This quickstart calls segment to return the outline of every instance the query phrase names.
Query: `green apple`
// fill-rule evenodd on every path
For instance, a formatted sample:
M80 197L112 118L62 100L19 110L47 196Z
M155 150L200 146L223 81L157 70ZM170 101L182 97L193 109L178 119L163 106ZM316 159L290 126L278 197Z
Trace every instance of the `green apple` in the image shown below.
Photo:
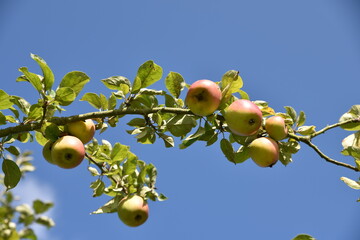
M52 159L51 153L52 147L54 143L54 141L50 140L49 140L43 147L42 153L45 160L52 164L56 164L55 163Z
M262 113L260 109L257 105L250 101L245 99L238 99L231 103L225 110L224 117L228 126L233 133L242 136L248 136L256 134L262 124Z
M265 122L265 129L267 133L268 133L270 137L277 141L281 140L287 137L288 131L285 122L284 118L283 118L280 116L273 116L268 118L267 118Z
M194 114L200 116L206 116L211 114L217 110L219 106L221 101L222 95L221 91L218 85L214 82L209 80L203 79L204 80L199 80L193 83L190 87L188 91L185 99L185 103Z
M69 134L74 136L78 138L85 144L89 142L93 137L95 133L95 129L96 130L94 122L90 119L86 119L85 121L81 121L71 122L67 124L66 125L66 129Z
M271 167L278 161L279 157L279 147L276 141L268 137L261 137L252 141L249 145L249 154L252 159L258 166L263 167Z
M122 199L119 204L118 209L118 215L121 221L125 224L132 227L136 227L142 225L148 218L149 212L149 208L147 203L141 196L135 195L131 195L133 196L128 196Z
M56 140L52 147L51 154L51 158L53 162L57 165L62 168L68 169L73 168L77 166L81 163L84 158L85 154L85 149L83 143L76 137L68 135L66 135Z

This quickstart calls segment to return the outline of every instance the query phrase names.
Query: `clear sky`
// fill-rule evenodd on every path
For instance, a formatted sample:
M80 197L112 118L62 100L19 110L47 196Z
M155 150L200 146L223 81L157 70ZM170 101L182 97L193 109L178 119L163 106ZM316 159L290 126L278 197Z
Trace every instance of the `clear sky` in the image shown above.
M188 84L203 78L219 81L226 70L239 70L244 82L244 89L252 100L266 100L277 111L285 111L283 106L292 106L298 111L303 110L308 116L307 124L322 127L334 123L354 104L359 104L360 58L360 3L356 0L307 0L299 1L277 0L225 0L219 1L205 0L88 1L0 0L0 88L13 95L20 95L34 103L37 94L25 83L16 83L15 79L21 74L17 69L26 65L33 71L40 71L29 55L33 52L43 57L53 69L58 83L67 72L74 70L85 71L92 79L83 92L110 94L99 80L110 76L121 75L133 79L139 66L147 60L151 59L164 68L165 75L170 71L180 72ZM320 240L360 240L360 203L355 203L360 192L348 188L340 179L343 175L357 180L359 174L327 163L305 146L294 157L294 162L286 167L278 164L271 169L258 168L251 160L235 166L226 160L220 150L218 143L206 148L203 143L195 144L186 150L166 149L160 142L150 146L136 143L135 139L124 131L130 128L124 123L96 138L127 144L143 160L154 163L158 169L158 190L170 198L164 202L150 202L150 219L140 228L129 228L122 224L115 215L88 215L107 201L106 197L93 199L89 183L95 180L87 171L85 163L73 170L63 170L47 164L41 156L41 147L35 143L19 145L23 149L32 149L37 170L17 186L27 199L41 196L55 201L56 205L51 214L58 225L49 231L38 229L42 240L149 239L247 239L252 240L265 239L288 240L300 233L308 233ZM334 130L314 140L330 157L353 164L353 159L341 156L341 140L350 133L339 130ZM64 115L82 113L93 110L86 102L75 103ZM166 89L161 81L154 86L159 89Z

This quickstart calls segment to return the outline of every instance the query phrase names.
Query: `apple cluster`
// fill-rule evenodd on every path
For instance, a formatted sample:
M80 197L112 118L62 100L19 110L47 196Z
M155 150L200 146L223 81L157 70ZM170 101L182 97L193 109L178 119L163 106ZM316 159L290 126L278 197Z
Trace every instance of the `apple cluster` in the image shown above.
M245 99L237 99L224 109L224 116L227 126L232 133L239 136L256 136L254 140L247 146L249 150L249 155L256 164L262 167L271 167L278 161L280 152L277 141L286 138L288 133L284 118L276 115L264 119L261 109L252 101ZM196 81L190 86L185 99L185 103L194 114L200 116L208 116L218 110L222 100L223 94L217 83L205 79Z
M44 145L42 153L45 159L50 163L58 166L65 169L69 169L74 168L79 165L83 160L85 156L85 149L84 144L88 143L93 137L95 133L96 128L94 122L90 119L86 119L88 120L72 122L65 125L65 135L60 137L56 140L50 140Z

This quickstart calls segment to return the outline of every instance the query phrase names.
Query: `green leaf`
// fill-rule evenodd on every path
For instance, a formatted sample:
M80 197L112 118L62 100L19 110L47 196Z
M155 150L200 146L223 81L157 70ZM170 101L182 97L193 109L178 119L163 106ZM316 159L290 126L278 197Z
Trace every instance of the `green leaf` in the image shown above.
M6 119L5 115L1 112L0 113L0 125L5 125L6 123Z
M179 98L180 94L183 89L185 85L185 82L181 74L180 74L176 72L170 72L165 79L165 84L167 89L175 98Z
M40 56L33 54L31 54L31 58L35 60L39 65L42 71L43 75L44 76L43 81L45 88L46 91L51 89L53 85L54 81L54 75L52 71L45 61L45 60L40 57Z
M112 213L117 212L118 205L122 198L121 196L117 195L117 196L111 199L106 203L98 209L97 210L92 212L91 214L97 214L108 213Z
M166 124L167 129L175 136L177 137L181 137L184 136L191 131L191 129L197 125L196 118L195 116L185 114L183 115L179 114L177 115L176 115L170 119L168 121Z
M283 108L285 108L288 115L290 116L294 123L296 123L297 119L297 114L295 110L290 106L286 106Z
M306 120L306 116L304 112L302 111L301 110L297 119L297 126L299 127L303 125L304 125L304 124Z
M37 214L41 214L47 211L52 207L55 205L51 202L44 202L40 200L39 201L38 199L33 201L33 208L35 213Z
M137 165L137 157L133 154L132 153L132 157L127 159L124 163L123 166L123 173L124 177L126 175L130 175L135 172Z
M35 133L35 138L38 143L42 146L43 146L47 143L48 139L44 137L42 133L37 131Z
M107 108L110 110L112 110L116 108L117 103L117 99L113 93L112 93L109 98L108 100L108 104Z
M220 147L223 153L227 159L231 162L235 163L235 155L234 150L230 141L224 138L220 141Z
M93 190L93 197L97 197L102 195L104 191L105 187L105 183L100 179L98 179L94 182L92 182L90 186Z
M39 92L41 92L43 87L42 84L40 77L37 74L29 72L27 67L22 67L18 69L20 70L18 71L22 72L25 76L26 77L22 79L25 80L31 83L34 88ZM18 78L17 81L19 81Z
M184 149L188 147L195 142L202 136L206 133L205 128L204 128L200 126L195 133L190 135L183 140L180 146L180 149Z
M158 134L161 139L163 139L164 143L166 148L174 147L175 146L173 137L170 136L160 132Z
M239 71L234 70L230 70L225 73L222 78L221 83L222 98L221 105L229 100L233 93L238 92L243 85L243 83L242 79L239 75Z
M145 127L147 125L145 119L141 118L135 118L131 120L127 123L127 125L135 127Z
M125 160L128 155L128 154L130 151L130 147L125 145L123 145L119 143L115 143L111 152L110 156L113 161L121 161Z
M82 101L86 101L91 105L97 109L101 109L102 107L102 103L100 97L95 93L85 93L81 99L79 100Z
M69 87L70 88L74 91L76 96L78 96L78 95L83 88L86 83L90 81L90 79L85 73L78 71L74 71L70 72L65 75L60 83L59 88L65 87Z
M360 189L360 181L355 181L346 177L341 177L340 180L341 180L351 188L358 190Z
M312 126L314 125L310 126L302 126L297 129L296 132L302 135L310 135L316 132L316 129L315 131L316 126Z
M59 126L53 123L48 123L48 122L43 126L45 138L52 140L57 140L61 134L62 133L60 129L59 130Z
M6 185L7 190L14 188L18 183L20 180L21 176L21 172L17 164L13 161L8 159L4 159L2 164L2 168L3 172L5 174L4 183L5 187Z
M305 234L301 234L299 235L298 235L294 238L291 240L317 240L309 235Z
M15 156L19 156L20 155L20 151L19 148L14 146L10 146L10 147L5 148L6 150Z
M237 152L236 152L234 157L234 161L236 164L241 163L245 161L250 158L249 152L249 148L246 146L241 146Z
M341 116L339 120L340 123L346 121L357 119L360 121L360 105L353 105L349 111ZM360 122L355 122L353 123L348 123L340 126L345 130L350 131L356 131L360 130Z
M138 70L137 75L134 81L131 93L136 93L142 88L143 88L147 87L161 79L163 71L161 67L156 64L151 60L149 60L140 66Z
M124 95L125 95L130 92L131 86L131 82L126 78L122 76L114 76L112 77L111 77L104 79L101 80L106 87L112 90L122 91L120 92Z
M6 92L0 89L0 110L2 110L7 109L13 106L13 102L11 101L12 97L6 93Z
M10 99L23 113L27 115L28 114L30 110L31 104L21 97L15 96L11 96L11 99ZM3 101L1 99L1 91L0 93L0 107L2 103L3 105Z
M37 223L44 226L48 228L54 227L55 225L54 221L50 218L46 216L41 216L37 218L36 217L36 221L35 219L36 223Z
M37 121L35 120L40 120L42 118L43 114L43 107L41 105L37 104L33 104L30 108L29 113L27 119L30 120Z
M56 90L55 100L58 101L61 106L67 106L71 104L75 99L76 98L76 94L74 90L72 88L68 87L61 87Z

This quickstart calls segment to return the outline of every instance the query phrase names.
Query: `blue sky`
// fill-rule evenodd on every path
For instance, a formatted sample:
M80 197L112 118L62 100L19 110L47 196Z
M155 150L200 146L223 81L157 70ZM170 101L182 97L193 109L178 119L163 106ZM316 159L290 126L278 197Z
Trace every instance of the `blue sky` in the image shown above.
M188 84L203 78L219 81L226 70L238 69L244 81L244 89L252 100L265 100L277 111L284 111L283 106L292 106L298 111L303 110L307 115L307 124L322 127L334 123L354 104L359 104L360 54L360 3L355 0L342 1L338 0L296 1L275 0L171 1L167 0L143 1L90 1L0 0L0 22L1 88L10 94L23 96L29 101L36 102L36 94L24 83L16 83L15 79L21 74L16 70L23 65L34 71L40 71L29 55L33 52L43 57L53 69L58 82L68 71L77 70L86 72L92 79L83 92L110 94L99 80L114 75L121 75L133 79L139 66L147 60L151 59L164 68L165 75L170 71L180 72ZM108 199L106 198L93 199L89 183L94 180L86 170L86 164L69 171L50 166L42 159L40 146L35 143L19 145L22 149L32 149L37 170L18 186L29 198L38 195L39 189L44 198L54 199L57 203L51 214L58 225L46 233L41 229L41 239L70 240L95 239L224 239L290 239L300 233L308 233L319 239L333 240L344 239L351 240L360 239L359 221L360 207L355 201L360 193L349 188L339 180L343 175L357 180L359 175L348 170L327 163L305 146L294 157L294 162L286 167L278 164L271 169L258 168L251 160L235 166L227 161L221 152L218 143L206 148L201 142L185 150L165 149L160 142L151 146L139 144L124 131L128 128L124 122L117 128L95 137L130 145L133 152L145 161L154 163L158 169L158 190L169 197L168 202L150 202L150 218L143 226L133 229L122 224L115 215L88 215ZM313 141L330 156L341 161L352 163L352 159L341 156L341 140L350 133L339 130L334 130ZM86 102L74 104L64 115L94 111ZM164 89L163 83L159 82L154 87Z

